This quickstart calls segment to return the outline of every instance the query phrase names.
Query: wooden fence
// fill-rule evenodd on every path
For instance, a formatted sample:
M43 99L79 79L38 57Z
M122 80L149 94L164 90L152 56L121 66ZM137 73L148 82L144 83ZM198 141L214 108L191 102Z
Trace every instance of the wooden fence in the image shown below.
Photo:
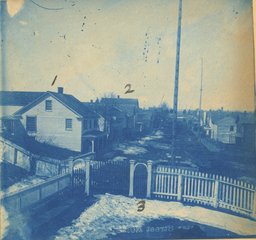
M218 209L218 207L227 209L256 218L256 193L255 186L242 181L238 181L231 178L228 178L216 175L206 174L200 172L177 169L174 169L170 167L158 166L153 170L152 193L154 198L167 199L194 203L212 206Z
M73 169L72 180L72 193L78 193L83 194L85 191L86 175L86 171L84 169L78 168L80 169Z
M5 195L1 197L1 203L5 208L8 212L14 212L19 211L23 209L52 195L63 190L64 189L68 187L70 187L71 183L70 174L61 174L63 175L56 176L51 178L44 182L32 185L12 193L5 194Z
M90 167L90 186L92 193L106 193L104 192L113 193L117 193L121 194L128 195L129 187L129 162L104 162L98 161L93 163Z

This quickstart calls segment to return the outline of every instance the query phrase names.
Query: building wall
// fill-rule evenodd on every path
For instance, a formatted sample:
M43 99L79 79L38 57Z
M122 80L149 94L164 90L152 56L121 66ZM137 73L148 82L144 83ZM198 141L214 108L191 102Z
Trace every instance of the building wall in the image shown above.
M217 139L222 142L224 143L228 143L232 144L236 143L231 139L233 138L230 138L230 134L236 133L236 125L235 120L233 120L229 118L230 119L227 119L218 124L217 135ZM230 127L233 126L233 131L230 130Z
M75 151L81 151L81 140L82 122L76 119L78 116L70 110L53 98L53 97L49 96L46 100L52 100L52 111L45 111L45 100L40 103L22 115L21 123L26 130L26 116L36 116L37 120L37 132L27 132L31 136L35 136L35 139L40 142L45 142L52 145L60 147L69 149ZM72 130L66 130L65 125L65 119L72 119Z
M242 124L243 130L243 136L242 143L243 147L249 148L248 149L248 150L253 151L254 151L255 147L255 125L253 124Z
M82 134L86 134L84 133L94 130L99 130L99 119L95 118L84 118L82 122ZM94 120L95 121L97 122L97 126L95 128L94 124Z
M217 132L218 128L216 124L211 124L212 131L211 132L211 138L213 138L216 142L217 140Z

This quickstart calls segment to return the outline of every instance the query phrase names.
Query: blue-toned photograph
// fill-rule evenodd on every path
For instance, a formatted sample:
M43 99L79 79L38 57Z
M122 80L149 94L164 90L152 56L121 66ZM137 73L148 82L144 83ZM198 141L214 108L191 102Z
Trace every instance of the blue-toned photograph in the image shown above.
M1 0L0 4L1 10L1 62L0 117L1 221L0 238L4 240L96 240L111 239L115 240L160 239L221 239L256 238L256 187L255 72L253 18L253 0L23 0Z

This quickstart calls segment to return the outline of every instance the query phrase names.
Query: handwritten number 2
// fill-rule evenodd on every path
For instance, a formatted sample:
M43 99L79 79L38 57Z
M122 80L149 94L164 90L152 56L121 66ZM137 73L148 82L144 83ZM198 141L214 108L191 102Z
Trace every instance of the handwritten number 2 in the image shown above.
M145 200L142 200L137 203L137 205L139 205L137 210L139 212L143 211L145 209ZM140 204L140 205L139 204Z
M124 93L126 94L127 93L131 93L135 91L136 90L131 90L131 84L128 84L124 87L127 88L128 86L129 89Z

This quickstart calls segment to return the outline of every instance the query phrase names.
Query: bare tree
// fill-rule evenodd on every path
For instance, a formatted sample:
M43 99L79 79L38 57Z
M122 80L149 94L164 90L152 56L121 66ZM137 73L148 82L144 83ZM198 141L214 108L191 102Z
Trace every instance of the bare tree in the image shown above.
M169 110L170 108L167 102L163 102L158 106L164 110Z

